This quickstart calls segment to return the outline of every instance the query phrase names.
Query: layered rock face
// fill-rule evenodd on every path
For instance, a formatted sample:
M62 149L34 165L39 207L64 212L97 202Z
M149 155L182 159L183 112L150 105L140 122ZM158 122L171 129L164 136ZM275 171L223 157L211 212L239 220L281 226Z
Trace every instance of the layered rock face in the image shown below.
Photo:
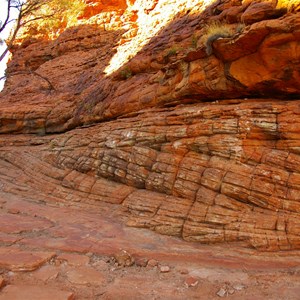
M4 193L26 196L38 201L67 202L85 201L91 203L102 201L119 205L129 226L149 228L159 233L178 236L186 240L207 243L238 243L263 250L300 249L300 158L299 154L300 54L300 20L296 5L287 9L271 1L215 1L137 1L112 1L107 7L100 1L92 1L78 27L68 29L55 41L26 42L15 48L7 72L8 78L0 99L0 131L2 135L0 153L0 188ZM225 23L231 28L231 36L219 31L204 39L208 24L215 24L224 30Z

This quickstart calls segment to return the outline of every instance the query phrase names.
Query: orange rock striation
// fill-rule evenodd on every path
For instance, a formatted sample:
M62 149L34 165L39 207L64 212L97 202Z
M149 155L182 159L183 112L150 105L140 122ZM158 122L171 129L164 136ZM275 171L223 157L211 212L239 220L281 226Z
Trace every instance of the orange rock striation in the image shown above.
M122 214L129 226L149 228L163 234L178 236L186 240L207 243L237 243L263 250L287 250L300 248L300 144L299 140L300 66L300 17L296 5L288 9L276 7L276 1L208 1L134 0L128 1L111 1L107 6L100 1L91 1L78 27L68 29L55 40L26 42L15 48L7 72L7 82L0 98L0 131L3 135L0 141L0 190L5 194L40 199L52 203L78 202L95 203L100 201L122 205ZM204 41L206 29L213 21L222 30ZM224 36L224 23L231 25L232 36Z

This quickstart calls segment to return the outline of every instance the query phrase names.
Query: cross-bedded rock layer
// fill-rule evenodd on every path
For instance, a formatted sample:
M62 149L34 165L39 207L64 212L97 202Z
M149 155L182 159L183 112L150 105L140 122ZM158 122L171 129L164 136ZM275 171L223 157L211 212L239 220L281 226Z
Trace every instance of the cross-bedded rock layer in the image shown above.
M2 163L1 174L2 190L6 192L32 194L31 188L38 194L51 195L52 201L103 201L122 205L127 209L128 225L149 228L164 234L179 236L189 241L212 242L246 242L247 245L270 250L299 248L300 237L299 230L300 161L297 132L287 132L285 128L295 128L297 122L290 117L290 112L296 110L299 105L298 101L276 101L256 99L251 101L243 101L243 107L237 102L223 101L216 103L185 105L174 108L150 110L141 113L137 116L126 118L72 131L56 137L31 137L30 141L25 139L18 142L13 137L11 142L14 146L3 148L0 154ZM15 184L21 186L17 190Z
M124 206L122 213L129 226L149 228L163 234L178 236L186 240L207 243L238 243L264 250L300 249L300 191L299 94L300 32L299 13L276 8L270 2L254 3L239 1L218 1L205 9L202 1L182 1L176 5L171 1L128 2L120 9L103 10L101 4L86 12L87 23L75 28L69 29L56 40L28 43L16 48L8 69L8 81L0 99L0 130L3 134L0 145L0 190L5 193L19 195L38 201L95 203L101 201ZM211 46L201 40L205 30L205 24L211 20L226 20L235 31L234 36L212 40ZM162 8L171 10L166 17L167 24L151 37L147 37L145 29L156 31ZM129 60L109 75L107 69L122 50ZM32 136L24 133L58 133L61 135ZM207 46L213 47L211 56L206 53ZM130 57L131 49L140 50ZM114 32L111 26L116 19L116 25ZM8 133L23 133L22 135L8 135Z

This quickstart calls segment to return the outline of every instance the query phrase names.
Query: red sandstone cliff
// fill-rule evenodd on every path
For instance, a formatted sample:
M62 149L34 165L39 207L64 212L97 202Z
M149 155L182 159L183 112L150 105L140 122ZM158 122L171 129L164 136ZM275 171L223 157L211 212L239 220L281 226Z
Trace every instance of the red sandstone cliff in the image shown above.
M205 1L135 0L129 1L111 1L108 6L99 1L91 1L78 27L68 29L55 40L32 40L15 47L7 72L8 79L0 98L0 127L1 137L0 160L1 192L33 197L33 192L42 195L48 201L103 201L123 205L128 225L149 228L163 234L179 236L186 240L208 243L240 242L245 245L268 250L300 249L300 144L299 139L300 109L300 17L296 5L288 10L276 7L276 1L217 1L206 5ZM213 40L207 45L202 39L208 24L214 20L230 24L233 35ZM207 46L212 46L212 53L207 54Z

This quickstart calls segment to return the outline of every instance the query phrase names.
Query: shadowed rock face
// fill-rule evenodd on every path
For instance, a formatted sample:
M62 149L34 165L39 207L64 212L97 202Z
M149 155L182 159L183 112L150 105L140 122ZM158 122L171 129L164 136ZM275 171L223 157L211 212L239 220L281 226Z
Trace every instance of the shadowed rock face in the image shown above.
M0 145L0 190L7 194L14 194L51 202L89 202L102 201L124 206L123 215L129 226L149 228L159 233L181 237L186 240L207 243L236 243L264 250L300 249L300 189L299 98L300 32L299 13L277 9L268 2L251 4L240 1L218 1L205 9L199 4L181 0L181 5L163 1L148 1L142 5L133 1L120 9L90 11L86 16L86 24L66 31L56 40L24 44L15 49L8 70L8 79L0 100L0 132L3 133ZM212 20L219 20L229 22L235 31L232 37L212 40L212 54L208 56L202 39L204 25ZM107 68L120 51L129 56L129 50L140 44L140 50L129 60L109 75ZM146 39L142 20L148 20L147 31L155 30L162 8L172 11L169 22L154 35ZM90 21L100 15L107 22L102 27ZM51 134L46 136L24 135L27 133ZM120 20L112 31L113 18ZM248 25L241 29L242 20Z

